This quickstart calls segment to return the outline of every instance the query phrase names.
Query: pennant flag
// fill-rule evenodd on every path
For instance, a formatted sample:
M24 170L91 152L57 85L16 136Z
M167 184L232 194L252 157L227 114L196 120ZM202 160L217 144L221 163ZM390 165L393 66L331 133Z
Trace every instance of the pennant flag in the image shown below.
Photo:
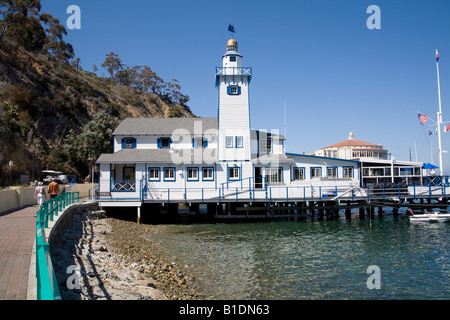
M422 113L418 113L418 117L421 124L424 125L427 120L429 119L429 116L421 114Z
M233 26L230 24L229 23L228 30L229 31L232 33L236 33L235 28L234 30L234 26Z
M438 62L440 57L438 51L438 49L436 49L436 61Z
M448 125L444 128L445 133L446 132L450 131L450 124L446 124Z

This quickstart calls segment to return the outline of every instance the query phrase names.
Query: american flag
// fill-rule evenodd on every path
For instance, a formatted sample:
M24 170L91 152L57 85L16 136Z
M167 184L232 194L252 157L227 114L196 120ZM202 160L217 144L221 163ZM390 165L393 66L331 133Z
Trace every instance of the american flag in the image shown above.
M425 123L429 118L429 116L419 113L418 112L418 117L421 124L424 125Z
M438 52L438 49L436 49L436 60L438 63L440 56Z

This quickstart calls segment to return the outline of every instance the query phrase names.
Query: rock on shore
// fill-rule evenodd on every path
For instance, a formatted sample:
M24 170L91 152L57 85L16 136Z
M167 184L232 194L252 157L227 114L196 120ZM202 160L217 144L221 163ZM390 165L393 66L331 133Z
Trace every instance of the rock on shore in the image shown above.
M139 225L133 222L110 218L95 220L86 211L72 216L72 221L52 249L51 256L61 294L63 300L95 300L99 299L118 300L162 300L173 299L188 300L201 299L201 295L196 292L195 280L190 276L175 263L168 260L167 255L162 248L144 237L152 225Z

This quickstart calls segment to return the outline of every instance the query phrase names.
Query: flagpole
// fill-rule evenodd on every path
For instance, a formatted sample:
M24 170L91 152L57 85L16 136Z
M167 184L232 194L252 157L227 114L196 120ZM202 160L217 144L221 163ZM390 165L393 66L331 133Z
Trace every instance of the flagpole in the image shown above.
M286 140L287 138L287 132L286 117L286 102L284 102L284 134ZM285 139L284 145L285 151L287 146L286 143L287 139L286 141Z
M440 86L439 63L438 54L438 50L436 49L437 58L436 61L437 72L438 88L439 109L439 111L437 114L437 119L438 135L439 151L440 171L441 176L445 175L444 174L443 162L442 141L441 135L442 115L441 99Z

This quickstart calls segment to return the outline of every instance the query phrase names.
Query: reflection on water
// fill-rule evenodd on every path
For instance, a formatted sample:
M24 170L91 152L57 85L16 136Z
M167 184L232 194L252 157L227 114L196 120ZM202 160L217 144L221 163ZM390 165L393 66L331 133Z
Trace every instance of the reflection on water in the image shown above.
M161 244L178 263L188 267L189 272L195 276L202 291L211 299L450 299L449 275L450 259L449 254L450 224L412 224L406 219L386 217L381 219L365 220L345 220L314 222L284 222L176 225L159 225L151 227L148 237ZM381 270L381 290L369 290L365 284L369 276L366 272L369 265L378 265Z

